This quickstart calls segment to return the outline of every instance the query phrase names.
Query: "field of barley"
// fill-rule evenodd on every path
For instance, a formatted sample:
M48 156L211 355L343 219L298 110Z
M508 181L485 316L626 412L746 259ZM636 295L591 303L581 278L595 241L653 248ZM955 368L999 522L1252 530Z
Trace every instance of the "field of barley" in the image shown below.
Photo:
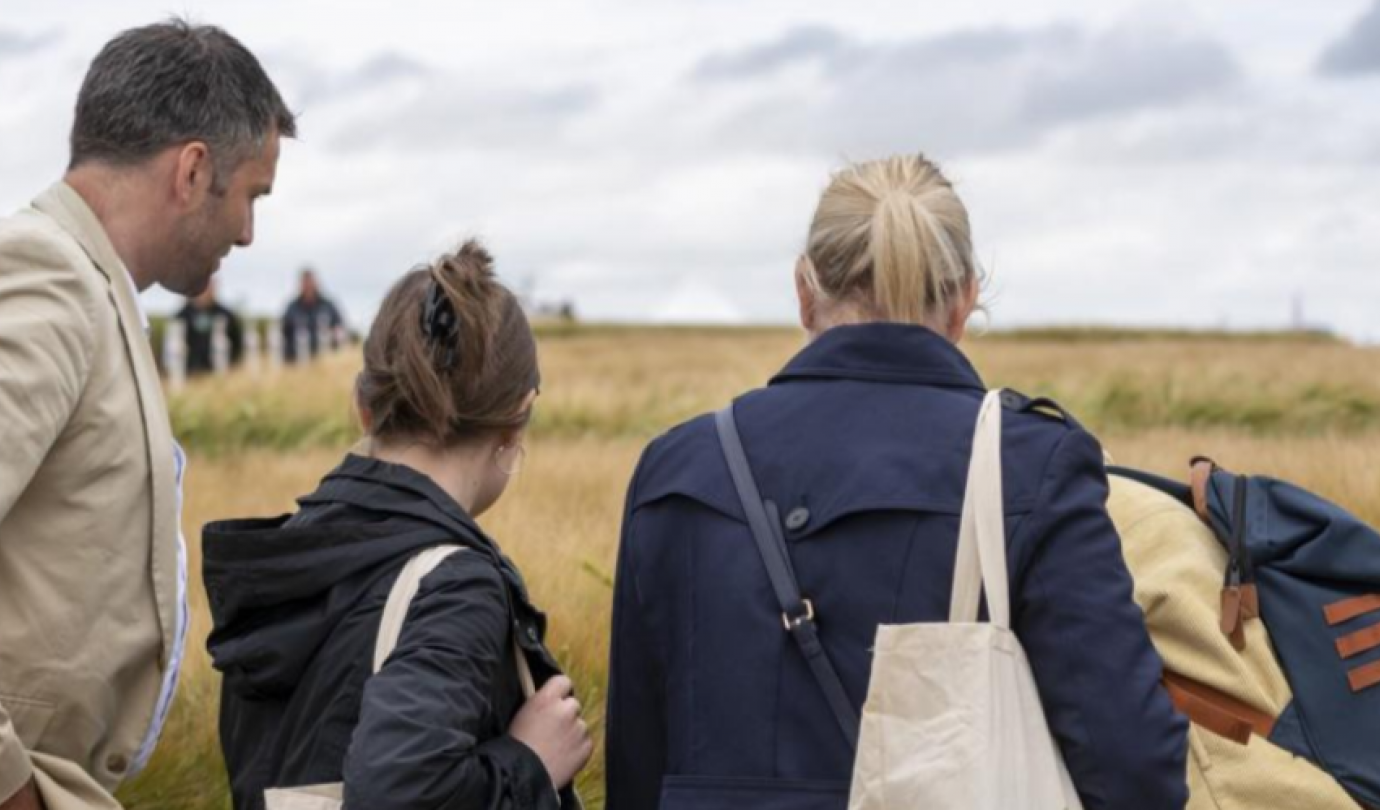
M977 338L964 346L989 385L1057 399L1100 437L1117 462L1181 477L1191 456L1204 453L1235 469L1283 476L1318 491L1380 525L1380 351L1318 337L1042 332ZM526 465L503 501L481 521L526 572L536 602L552 615L551 645L574 677L597 739L604 691L612 573L625 485L647 440L683 419L719 407L737 393L761 385L802 345L802 334L794 330L569 327L540 330L543 382ZM195 382L169 400L176 434L190 452L184 527L192 551L194 616L183 683L169 728L149 769L120 793L130 808L229 809L216 735L218 683L203 647L209 624L205 596L199 585L200 526L218 518L280 514L334 465L358 435L349 396L359 361L357 350L321 360L313 366L252 377L242 374ZM602 753L598 751L579 784L591 810L602 808Z

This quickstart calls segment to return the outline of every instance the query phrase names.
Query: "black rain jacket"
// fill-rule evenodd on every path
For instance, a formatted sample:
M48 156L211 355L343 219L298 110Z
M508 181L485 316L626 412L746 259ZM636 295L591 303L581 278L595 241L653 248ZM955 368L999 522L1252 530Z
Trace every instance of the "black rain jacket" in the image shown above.
M425 475L406 467L350 454L291 515L270 519L233 520L209 524L204 530L204 574L215 627L207 643L216 668L223 673L220 732L236 810L262 810L264 789L345 781L346 808L374 810L508 810L574 807L568 792L559 798L538 756L505 732L524 700L511 647L515 633L539 686L559 668L543 645L546 618L531 605L519 572L460 506ZM396 649L377 675L370 675L380 616L394 582L405 563L423 549L442 544L465 545L422 580Z

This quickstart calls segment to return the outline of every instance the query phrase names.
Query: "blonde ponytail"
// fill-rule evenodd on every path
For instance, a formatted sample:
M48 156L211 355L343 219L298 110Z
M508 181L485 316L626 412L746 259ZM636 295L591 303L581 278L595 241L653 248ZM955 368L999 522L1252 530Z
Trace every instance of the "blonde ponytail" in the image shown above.
M947 315L971 285L979 281L966 209L938 167L920 155L911 155L853 164L836 173L821 198L811 227L803 266L807 283L826 298L861 305L874 319L927 325Z

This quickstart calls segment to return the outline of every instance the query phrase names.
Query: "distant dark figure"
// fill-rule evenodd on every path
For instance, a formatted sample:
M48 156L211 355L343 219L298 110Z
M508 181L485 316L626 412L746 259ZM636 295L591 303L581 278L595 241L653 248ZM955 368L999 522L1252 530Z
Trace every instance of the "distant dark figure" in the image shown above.
M289 305L282 319L282 332L285 361L289 363L299 362L299 341L304 342L307 349L307 356L300 359L305 361L317 355L322 349L321 343L323 335L329 343L339 343L344 327L343 319L337 306L320 293L314 272L310 268L302 270L299 296Z
M215 370L214 355L214 338L217 321L223 319L226 336L229 344L229 366L238 365L243 353L243 334L241 321L235 313L216 300L216 286L214 281L197 297L190 298L176 317L184 324L186 344L186 372L188 376L207 373Z

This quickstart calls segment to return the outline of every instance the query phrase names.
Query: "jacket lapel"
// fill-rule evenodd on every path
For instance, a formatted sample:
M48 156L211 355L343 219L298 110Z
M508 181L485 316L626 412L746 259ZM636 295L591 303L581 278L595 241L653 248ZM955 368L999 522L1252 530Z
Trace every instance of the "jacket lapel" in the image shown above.
M149 338L145 333L128 270L116 252L100 222L82 198L67 184L58 182L34 201L34 207L52 218L78 241L94 264L106 277L132 368L140 406L151 473L150 492L152 523L152 576L163 638L165 664L173 649L177 613L178 523L175 460L170 422Z

